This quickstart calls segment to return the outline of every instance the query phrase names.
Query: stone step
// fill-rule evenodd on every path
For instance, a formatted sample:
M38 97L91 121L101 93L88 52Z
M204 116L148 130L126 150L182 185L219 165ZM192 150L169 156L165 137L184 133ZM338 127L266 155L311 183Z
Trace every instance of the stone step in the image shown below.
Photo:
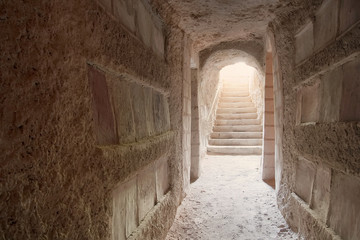
M247 119L257 119L257 113L247 113L231 114L227 114L223 113L225 114L218 114L216 115L216 119Z
M216 113L218 114L225 113L234 113L232 114L241 113L256 113L257 111L257 109L253 107L251 108L218 108Z
M214 132L210 134L211 139L253 139L258 138L262 139L262 132Z
M223 92L231 92L246 91L248 92L249 91L249 87L247 86L243 86L245 87L224 87L220 90Z
M215 125L256 125L261 123L260 119L240 119L238 120L217 120L215 121Z
M224 102L251 102L251 98L247 96L244 96L240 97L220 97L219 102L223 103Z
M225 108L240 107L254 107L255 105L251 102L219 102L219 106L217 107L221 108Z
M227 126L214 126L213 128L213 132L262 132L262 126L260 125L229 125Z
M240 88L245 87L249 88L249 83L230 83L224 82L222 86L224 88Z
M207 150L208 154L217 154L236 155L261 155L262 151L262 147L260 146L208 146Z
M236 85L230 86L232 85L223 85L222 89L220 90L224 92L241 90L249 91L249 86L247 85Z
M262 146L262 139L209 139L209 145L218 146Z
M221 97L242 97L249 96L249 92L247 91L242 91L236 92L238 91L234 92L235 91L231 92L223 92L221 93Z

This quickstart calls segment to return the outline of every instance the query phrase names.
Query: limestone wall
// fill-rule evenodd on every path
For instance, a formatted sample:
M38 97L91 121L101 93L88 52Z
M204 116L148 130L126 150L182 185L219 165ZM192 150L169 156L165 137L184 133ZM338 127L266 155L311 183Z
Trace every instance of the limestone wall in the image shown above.
M107 13L124 27L133 35L134 35L146 46L152 49L157 55L162 56L164 55L164 44L165 40L163 34L163 24L161 18L152 11L148 1L138 0L97 0L100 5L104 8Z
M200 128L200 156L203 157L205 156L207 149L207 143L209 136L212 131L213 125L214 124L218 100L220 95L221 88L222 86L219 80L219 73L220 69L215 66L210 62L203 67L200 71L199 90L199 114L200 122L199 120Z
M251 99L257 109L258 118L262 120L263 120L264 108L264 97L265 81L264 77L262 74L262 72L254 71L253 75L254 76L249 79L249 91Z
M184 47L185 45L183 56L183 81L182 85L183 89L183 104L182 108L183 128L182 132L183 136L182 142L183 156L183 184L185 193L189 192L190 184L190 180L191 158L191 116L192 112L191 107L191 70L190 66L191 52L191 41L189 37L185 35L184 42Z
M199 90L198 85L199 81L198 76L198 69L192 69L191 72L191 167L190 178L192 182L199 178L201 174L202 165L200 160L201 156L200 147L200 128L199 97Z
M360 235L360 207L359 203L360 191L360 164L358 160L360 156L360 124L360 78L360 46L359 42L360 32L360 2L355 0L340 1L328 0L311 4L301 1L289 13L277 18L270 26L275 35L274 74L275 106L275 128L280 125L283 130L282 138L278 139L279 130L276 130L276 154L276 171L278 187L278 200L279 206L287 221L307 239L357 239ZM283 93L283 99L279 98L276 90L279 86Z
M176 208L184 194L183 150L190 151L190 146L183 148L183 136L191 131L189 121L183 124L183 99L186 91L190 96L190 88L183 92L182 84L184 69L183 63L190 57L184 55L188 46L183 33L177 26L168 9L162 9L155 0L152 7L141 1L103 0L81 0L75 1L24 2L8 1L0 3L0 26L2 30L0 52L0 102L1 210L0 239L7 239L145 239L160 239L164 237L176 213ZM183 125L188 130L183 133Z

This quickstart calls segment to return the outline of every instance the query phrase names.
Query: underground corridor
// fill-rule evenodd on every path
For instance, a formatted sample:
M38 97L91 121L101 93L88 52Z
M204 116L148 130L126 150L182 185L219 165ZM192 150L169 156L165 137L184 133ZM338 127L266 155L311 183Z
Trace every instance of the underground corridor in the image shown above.
M20 1L0 1L0 239L58 239L115 240L250 239L359 240L360 234L360 0L88 0Z
M208 137L207 153L201 167L201 177L191 184L189 192L178 209L175 220L167 236L166 240L185 239L298 239L298 237L287 225L276 206L275 192L274 145L274 115L271 52L266 59L265 74L260 74L252 67L243 62L225 66L216 74L218 83L215 88L216 93L211 105L210 115L216 112L212 131ZM204 75L202 86L209 84L213 77ZM197 170L193 165L197 158L192 158L191 171ZM197 148L197 144L192 143L192 149ZM207 94L200 96L200 98L206 98ZM230 63L229 59L224 59L226 63ZM192 133L196 133L196 129L192 128ZM218 69L211 65L211 70ZM266 117L267 120L263 126L263 121ZM194 102L192 108L196 109Z

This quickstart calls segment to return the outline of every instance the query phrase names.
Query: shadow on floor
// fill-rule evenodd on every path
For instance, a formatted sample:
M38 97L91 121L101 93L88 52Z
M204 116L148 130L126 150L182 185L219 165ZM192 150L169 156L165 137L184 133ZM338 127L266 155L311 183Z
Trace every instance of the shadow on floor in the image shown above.
M267 179L263 180L265 183L274 189L275 189L275 179Z

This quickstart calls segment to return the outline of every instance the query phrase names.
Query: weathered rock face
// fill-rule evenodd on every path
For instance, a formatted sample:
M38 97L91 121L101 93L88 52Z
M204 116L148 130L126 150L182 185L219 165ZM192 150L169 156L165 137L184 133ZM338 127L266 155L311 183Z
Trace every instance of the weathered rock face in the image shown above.
M165 17L162 21L143 1L102 1L82 0L76 1L29 2L5 1L0 4L1 49L0 54L0 85L1 219L0 239L7 239L123 239L127 236L134 239L158 239L164 237L175 215L187 179L183 180L182 144L183 62L190 61L185 55L184 34L160 8L159 13ZM183 82L190 86L190 78ZM190 174L188 165L186 171Z
M276 170L282 172L278 176L278 203L283 214L290 224L308 239L357 239L360 235L359 223L360 219L358 199L360 192L360 165L358 160L360 156L359 99L360 95L359 86L360 53L359 34L360 5L358 1L337 1L330 0L317 2L299 1L294 9L279 16L271 25L275 38L274 71L280 74L274 74L274 83L282 82L283 99L278 101L278 96L275 91L275 125L283 129L282 140L276 136L276 147L280 154L276 155ZM278 117L278 109L283 109L283 115Z
M274 12L277 7L277 0L211 0L207 1L199 0L189 0L185 1L169 0L169 4L180 16L180 22L179 26L194 40L194 48L199 51L222 42L237 40L241 39L246 40L261 39L265 33L268 23L274 16Z

